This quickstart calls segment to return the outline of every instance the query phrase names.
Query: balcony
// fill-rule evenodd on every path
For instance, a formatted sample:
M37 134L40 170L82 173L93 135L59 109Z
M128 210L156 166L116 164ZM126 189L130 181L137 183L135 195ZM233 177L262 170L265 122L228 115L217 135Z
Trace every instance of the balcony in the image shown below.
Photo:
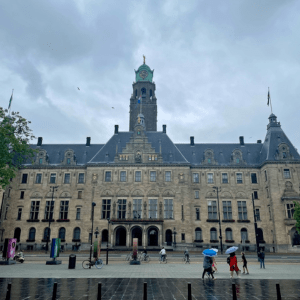
M217 219L208 219L205 221L209 222L213 222L217 223L220 221Z
M284 224L290 226L294 226L296 224L296 220L288 218L285 218L284 220Z
M233 219L225 219L227 220L222 220L222 222L227 223L232 223L236 221Z
M70 222L70 220L68 219L57 219L56 222Z
M27 222L39 222L41 220L35 219L28 219Z
M53 219L48 220L50 219L43 219L40 221L45 222L55 222L55 220Z
M250 220L237 220L238 223L250 223Z

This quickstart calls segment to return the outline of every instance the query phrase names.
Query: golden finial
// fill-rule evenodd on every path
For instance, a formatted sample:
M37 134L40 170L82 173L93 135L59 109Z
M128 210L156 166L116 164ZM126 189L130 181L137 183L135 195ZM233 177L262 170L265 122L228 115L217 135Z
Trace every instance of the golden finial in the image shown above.
M145 64L145 58L146 58L143 54L143 61L144 59L143 63Z

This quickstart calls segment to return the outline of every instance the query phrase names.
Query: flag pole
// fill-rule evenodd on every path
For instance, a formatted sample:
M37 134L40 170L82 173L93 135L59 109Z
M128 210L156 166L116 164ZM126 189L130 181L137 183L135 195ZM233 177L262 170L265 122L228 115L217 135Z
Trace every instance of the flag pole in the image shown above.
M271 112L272 114L272 106L270 94L269 87L268 88L268 104L270 102Z

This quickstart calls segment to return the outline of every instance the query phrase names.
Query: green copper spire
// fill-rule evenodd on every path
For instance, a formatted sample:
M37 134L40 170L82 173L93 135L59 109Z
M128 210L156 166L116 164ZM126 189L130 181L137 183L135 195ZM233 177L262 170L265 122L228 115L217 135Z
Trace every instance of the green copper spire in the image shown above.
M135 69L136 77L136 82L141 81L145 81L152 82L154 70L151 70L149 66L145 64L145 56L143 56L144 58L144 63L139 67L137 71Z

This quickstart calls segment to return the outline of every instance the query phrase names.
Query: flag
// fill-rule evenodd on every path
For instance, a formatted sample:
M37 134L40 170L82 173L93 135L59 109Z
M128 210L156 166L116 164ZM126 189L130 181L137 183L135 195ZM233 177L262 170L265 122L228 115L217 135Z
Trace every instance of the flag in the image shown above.
M136 102L135 109L136 109L138 104L141 103L141 94L140 97L138 99L137 104Z
M9 101L9 104L8 109L10 109L13 97L13 92Z
M270 99L270 93L268 89L268 100L267 104L269 107Z

